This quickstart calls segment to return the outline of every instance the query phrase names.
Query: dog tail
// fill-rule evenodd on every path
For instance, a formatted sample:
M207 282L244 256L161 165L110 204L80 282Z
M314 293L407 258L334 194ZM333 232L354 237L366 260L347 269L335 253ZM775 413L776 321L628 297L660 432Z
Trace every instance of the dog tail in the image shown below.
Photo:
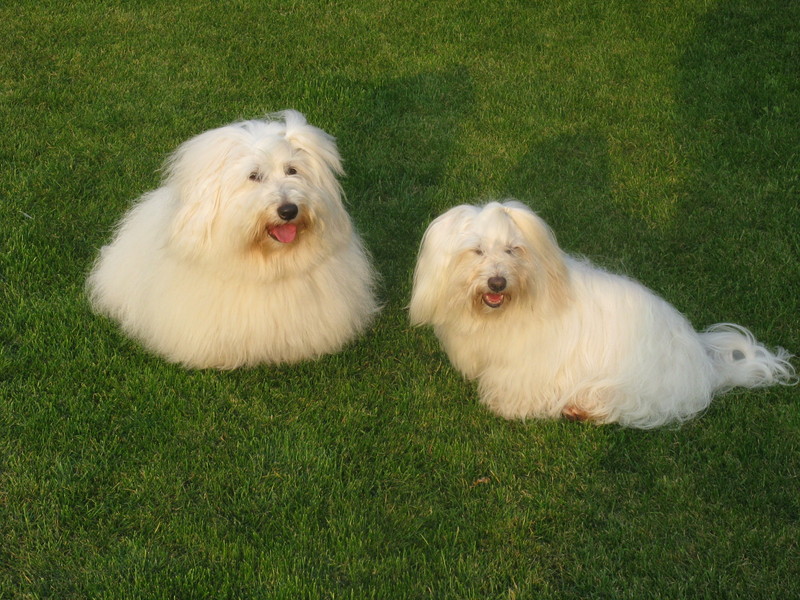
M720 323L710 327L700 335L702 342L714 365L717 377L716 391L725 391L734 387L745 387L749 388L764 387L777 384L794 385L798 380L795 369L789 360L794 356L779 346L773 352L758 342L750 331L738 325L729 323Z

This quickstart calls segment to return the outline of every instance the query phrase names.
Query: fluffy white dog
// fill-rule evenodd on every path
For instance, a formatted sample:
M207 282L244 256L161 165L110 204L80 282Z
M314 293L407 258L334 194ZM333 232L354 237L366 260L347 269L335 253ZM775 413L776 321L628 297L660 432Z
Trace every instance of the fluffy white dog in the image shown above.
M86 283L93 309L118 321L125 332L165 358L192 368L232 368L260 363L290 363L337 351L365 329L378 309L374 294L374 270L342 202L342 191L336 176L343 172L333 137L308 124L301 113L286 110L265 120L245 121L205 132L183 143L166 163L166 175L162 187L141 197L122 219L110 244L103 247Z
M747 330L734 324L718 324L699 334L676 309L634 280L607 272L561 251L549 227L525 205L511 201L477 206L462 205L445 212L431 223L423 238L414 277L410 314L411 323L432 325L453 365L470 379L477 378L482 402L504 418L568 418L646 428L686 420L708 407L713 395L735 386L753 387L792 382L795 377L789 354L781 348L772 353L759 344Z

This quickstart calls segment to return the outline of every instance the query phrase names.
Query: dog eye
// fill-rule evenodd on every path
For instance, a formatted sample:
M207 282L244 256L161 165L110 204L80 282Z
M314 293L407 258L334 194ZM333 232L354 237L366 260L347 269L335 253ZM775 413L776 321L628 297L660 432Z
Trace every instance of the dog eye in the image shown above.
M296 168L292 166L286 167L285 172L286 176L292 176L297 174L298 172Z
M261 182L263 179L263 174L258 171L254 171L249 174L248 179L251 181L257 182Z
M508 247L507 249L506 247L505 253L510 255L514 255L517 253L518 249L517 247Z
M480 248L475 248L471 251L478 256L482 256L484 255L484 251Z

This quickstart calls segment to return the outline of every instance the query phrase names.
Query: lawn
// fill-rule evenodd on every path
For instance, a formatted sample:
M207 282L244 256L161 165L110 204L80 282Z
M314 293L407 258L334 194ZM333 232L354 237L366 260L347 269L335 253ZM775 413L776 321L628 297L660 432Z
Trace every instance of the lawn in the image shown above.
M619 0L460 1L116 2L6 1L0 9L0 354L0 598L210 599L239 598L610 598L800 598L800 391L795 387L733 392L718 399L702 417L679 428L645 431L553 421L506 422L479 406L476 387L455 373L430 330L409 328L406 310L415 255L423 231L433 217L457 203L516 196L550 222L563 248L635 277L677 306L699 329L720 320L742 323L766 343L800 353L800 3L785 0L682 0L666 3ZM88 308L82 285L94 257L131 201L159 184L161 162L180 142L205 129L293 107L336 137L345 163L347 206L380 270L383 312L369 333L336 355L293 366L265 366L228 372L184 370L149 354Z

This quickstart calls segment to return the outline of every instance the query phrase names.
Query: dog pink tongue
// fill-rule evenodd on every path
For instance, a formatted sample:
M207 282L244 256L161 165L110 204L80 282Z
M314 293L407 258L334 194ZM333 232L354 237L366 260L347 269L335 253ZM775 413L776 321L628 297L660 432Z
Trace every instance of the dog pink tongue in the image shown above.
M296 238L297 228L295 224L284 224L273 227L269 229L269 235L279 242L284 243L290 243Z

